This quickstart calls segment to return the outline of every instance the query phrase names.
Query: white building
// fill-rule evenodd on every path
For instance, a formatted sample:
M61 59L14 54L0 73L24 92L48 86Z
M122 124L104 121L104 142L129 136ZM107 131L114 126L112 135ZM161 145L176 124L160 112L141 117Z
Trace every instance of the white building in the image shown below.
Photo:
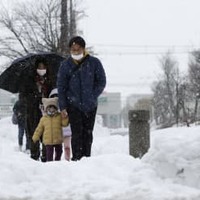
M98 100L98 107L97 114L102 116L103 120L103 125L109 128L117 128L121 127L121 112L122 108L121 101L121 94L119 93L108 93L104 92L106 93L101 94Z
M17 98L17 95L15 94L13 94L4 90L0 89L0 119L4 117L11 116L12 114L12 112L13 106Z

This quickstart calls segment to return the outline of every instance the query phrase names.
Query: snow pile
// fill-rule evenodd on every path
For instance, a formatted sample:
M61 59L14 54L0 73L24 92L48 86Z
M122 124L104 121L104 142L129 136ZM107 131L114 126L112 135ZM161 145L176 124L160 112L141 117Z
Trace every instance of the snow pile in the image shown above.
M0 148L0 199L5 200L17 199L20 200L35 200L37 199L44 200L111 200L199 200L200 198L200 138L200 126L193 127L171 128L163 130L151 131L151 147L148 153L141 159L136 159L128 155L128 135L123 136L115 134L110 130L101 126L97 119L95 126L94 139L94 143L92 151L92 157L88 158L84 158L77 162L66 162L63 157L61 161L55 162L43 163L30 159L28 154L16 151L17 143L17 126L12 125L10 117L0 120L1 133Z

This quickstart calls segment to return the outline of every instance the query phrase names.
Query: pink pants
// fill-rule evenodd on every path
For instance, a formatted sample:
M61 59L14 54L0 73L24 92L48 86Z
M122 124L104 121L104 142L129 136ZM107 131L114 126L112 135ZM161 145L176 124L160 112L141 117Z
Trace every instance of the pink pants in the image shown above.
M71 136L65 136L63 140L64 144L64 149L65 159L68 161L70 161L71 155Z

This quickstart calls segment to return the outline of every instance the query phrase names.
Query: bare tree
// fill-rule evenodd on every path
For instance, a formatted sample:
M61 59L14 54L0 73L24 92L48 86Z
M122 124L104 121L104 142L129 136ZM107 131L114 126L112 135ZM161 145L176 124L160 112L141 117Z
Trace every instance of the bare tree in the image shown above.
M160 65L163 72L159 81L155 82L152 88L154 95L153 99L154 113L156 120L157 124L163 124L163 126L170 126L175 123L179 124L178 123L180 110L181 109L180 104L180 92L181 78L179 73L178 64L176 60L172 57L170 53L165 54L160 60Z
M48 51L52 52L56 52L65 55L67 54L67 44L72 32L76 35L76 30L74 27L77 27L76 22L77 24L78 12L73 8L69 7L75 5L67 0L37 0L39 1L34 1L34 5L28 4L23 4L13 10L12 14L10 14L6 11L2 12L1 11L0 22L8 31L8 35L3 35L0 39L1 43L0 48L0 54L12 59L18 57L22 56L30 52ZM69 19L71 14L73 16L73 20ZM73 31L69 28L73 27ZM75 24L72 26L73 22Z
M191 54L190 60L189 63L189 78L191 86L191 90L193 94L193 99L195 99L194 114L195 121L197 116L198 105L200 97L200 51L193 51Z
M167 96L164 91L165 91L165 87L163 79L161 82L161 80L156 82L155 82L153 86L152 85L153 96L153 100L152 102L154 110L154 118L157 125L164 124L168 121L168 108L169 106L167 102Z

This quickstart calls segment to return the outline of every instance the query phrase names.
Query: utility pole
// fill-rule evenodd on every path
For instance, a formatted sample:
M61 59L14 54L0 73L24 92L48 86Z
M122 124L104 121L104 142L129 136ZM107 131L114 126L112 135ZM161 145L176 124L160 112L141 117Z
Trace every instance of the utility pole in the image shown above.
M69 27L68 10L68 0L61 0L61 27L60 31L61 29L60 42L60 51L62 55L66 56L68 53L68 43L69 37L68 39L69 33Z
M75 8L75 3L74 5L73 0L70 0L70 38L74 36L75 36L77 31L76 30L76 14L75 11L76 13Z

